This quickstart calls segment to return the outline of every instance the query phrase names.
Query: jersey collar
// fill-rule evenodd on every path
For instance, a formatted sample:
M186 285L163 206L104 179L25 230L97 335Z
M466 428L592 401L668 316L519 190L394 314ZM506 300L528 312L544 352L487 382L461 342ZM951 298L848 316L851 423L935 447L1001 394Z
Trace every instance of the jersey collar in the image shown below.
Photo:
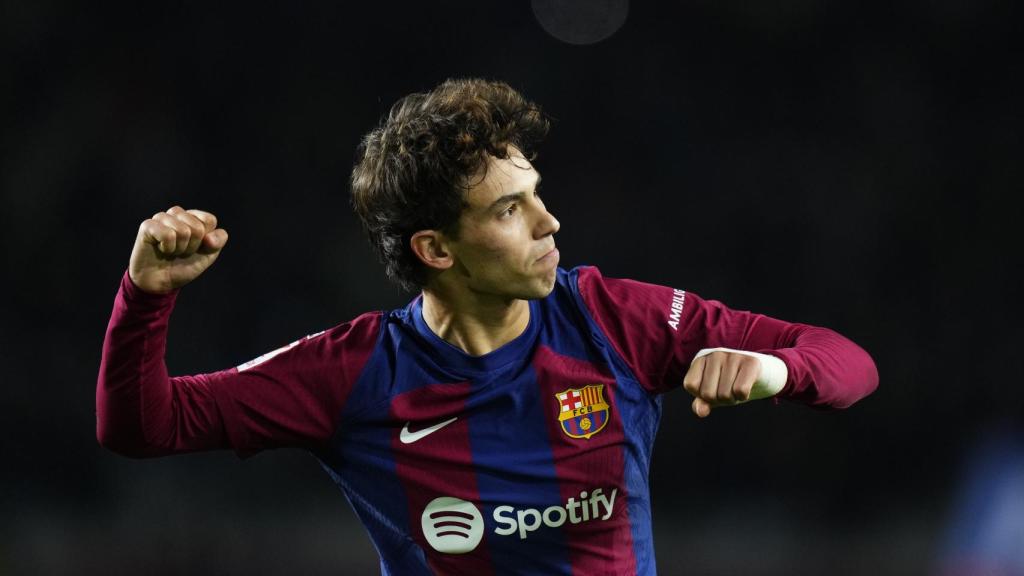
M447 367L480 372L498 369L514 361L528 356L539 332L539 300L529 300L529 320L526 329L513 340L494 350L481 356L473 356L446 341L433 332L422 317L422 294L410 303L409 312L414 328L442 365Z

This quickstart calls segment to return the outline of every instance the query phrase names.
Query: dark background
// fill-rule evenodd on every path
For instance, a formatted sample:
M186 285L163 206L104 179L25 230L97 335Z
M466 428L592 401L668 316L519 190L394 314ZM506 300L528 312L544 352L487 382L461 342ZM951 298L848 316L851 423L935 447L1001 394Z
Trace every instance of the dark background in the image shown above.
M1021 11L1011 2L770 2L711 0L654 5L635 1L619 33L594 45L569 45L544 32L527 2L215 3L4 2L0 23L0 122L3 265L0 574L111 574L376 573L376 554L340 492L308 454L284 449L241 461L228 452L134 461L106 452L95 444L94 388L105 324L140 221L175 204L215 212L232 239L215 267L181 294L173 320L167 362L173 374L211 371L232 365L368 310L400 306L410 297L387 283L349 208L347 182L356 144L398 97L460 75L505 79L556 119L539 159L549 209L560 218L562 265L597 264L605 274L679 287L737 308L836 329L871 352L882 376L879 391L845 412L819 413L798 405L760 402L693 418L685 391L668 394L651 476L659 569L666 574L927 574L941 570L971 447L994 433L1018 434L1024 413L1018 328L1021 163Z

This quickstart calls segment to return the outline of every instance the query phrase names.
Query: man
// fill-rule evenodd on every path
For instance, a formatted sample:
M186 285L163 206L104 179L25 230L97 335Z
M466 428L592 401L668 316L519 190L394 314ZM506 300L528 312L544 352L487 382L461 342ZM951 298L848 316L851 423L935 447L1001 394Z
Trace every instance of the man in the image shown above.
M549 126L539 109L503 83L459 79L398 101L383 124L365 137L352 180L354 205L391 278L422 293L403 309L367 314L222 372L169 378L163 360L168 321L177 290L203 273L223 250L228 236L211 213L174 207L142 222L107 332L97 391L98 438L103 445L128 456L142 457L229 447L244 456L268 448L295 446L311 450L348 497L379 552L384 574L654 574L648 466L660 414L660 394L681 385L694 397L692 410L702 418L715 408L773 395L824 408L845 408L877 387L877 371L868 353L833 331L735 310L682 290L605 277L595 268L560 269L554 237L560 226L537 193L540 176L529 161Z

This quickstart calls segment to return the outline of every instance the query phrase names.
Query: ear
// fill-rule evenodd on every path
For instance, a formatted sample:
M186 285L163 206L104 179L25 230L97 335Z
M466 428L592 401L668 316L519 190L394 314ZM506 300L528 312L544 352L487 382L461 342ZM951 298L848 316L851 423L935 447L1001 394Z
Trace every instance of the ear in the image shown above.
M420 261L430 268L437 270L444 270L450 268L454 262L453 258L446 245L446 239L441 231L434 230L421 230L411 235L410 246L412 251Z

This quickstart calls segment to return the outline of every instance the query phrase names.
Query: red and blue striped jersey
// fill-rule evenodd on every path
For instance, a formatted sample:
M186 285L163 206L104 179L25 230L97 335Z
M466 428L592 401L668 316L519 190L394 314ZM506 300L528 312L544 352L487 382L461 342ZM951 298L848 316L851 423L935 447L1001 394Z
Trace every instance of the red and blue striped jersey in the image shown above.
M389 313L372 313L298 341L235 368L209 374L168 378L163 362L166 328L175 295L153 296L138 291L125 274L108 330L97 393L98 433L102 443L125 454L144 456L229 447L244 456L270 447L299 446L312 452L345 494L378 549L383 574L655 574L648 470L661 412L660 393L679 387L692 358L702 348L725 347L775 354L787 364L789 380L779 396L821 407L843 408L871 392L878 383L874 363L860 347L832 331L737 310L682 290L602 276L595 267L560 270L551 295L531 302L528 328L511 342L484 356L471 356L432 333L421 316L421 298Z

